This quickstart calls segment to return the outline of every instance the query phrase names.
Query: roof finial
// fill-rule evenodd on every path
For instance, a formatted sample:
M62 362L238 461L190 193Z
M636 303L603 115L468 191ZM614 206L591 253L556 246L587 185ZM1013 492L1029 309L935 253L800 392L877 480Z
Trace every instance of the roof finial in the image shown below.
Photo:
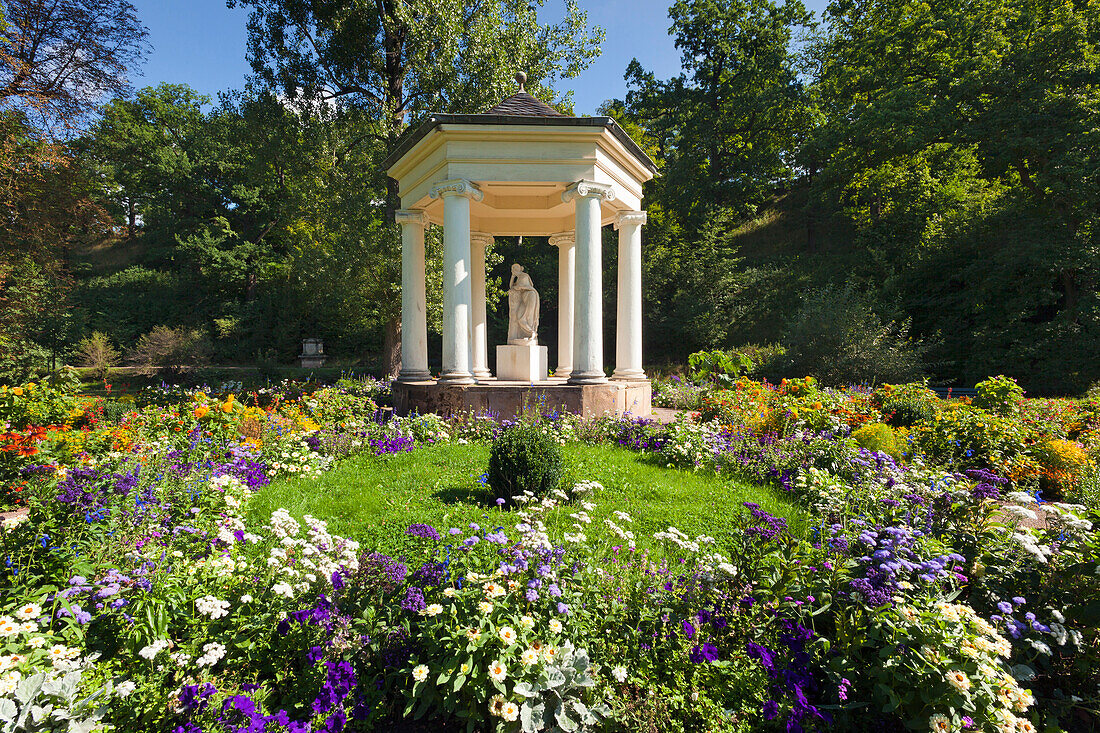
M525 89L524 85L527 80L527 76L525 72L521 71L516 73L514 78L519 85L519 93L525 93Z

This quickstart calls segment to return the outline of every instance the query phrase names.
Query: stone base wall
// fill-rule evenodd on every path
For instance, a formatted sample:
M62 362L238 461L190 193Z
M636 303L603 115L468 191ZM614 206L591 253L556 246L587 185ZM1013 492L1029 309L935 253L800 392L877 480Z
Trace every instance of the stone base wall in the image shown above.
M562 383L543 383L531 385L486 383L466 385L448 385L435 382L394 382L392 388L394 411L399 415L431 412L445 416L465 412L488 412L501 417L512 417L522 412L525 406L541 405L541 409L567 411L588 417L608 414L617 415L650 416L652 389L650 380L612 381L604 384L576 386Z

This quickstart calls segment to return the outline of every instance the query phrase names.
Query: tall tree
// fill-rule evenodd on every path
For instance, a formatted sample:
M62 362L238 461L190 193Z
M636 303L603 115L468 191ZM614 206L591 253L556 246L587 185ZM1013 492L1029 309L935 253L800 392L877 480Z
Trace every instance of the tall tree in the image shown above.
M572 0L568 0L563 20L556 24L541 24L536 13L545 0L423 0L360 2L356 0L229 0L230 5L250 6L248 56L258 81L307 110L325 103L362 119L358 133L336 157L344 161L355 148L366 145L376 166L391 149L410 121L427 112L481 112L508 94L514 72L525 70L536 93L551 102L553 82L577 76L597 54L603 30L588 27L586 16ZM398 232L381 206L357 212L363 219L350 223L353 230L371 233L369 258L381 276L375 282L374 297L385 306L384 370L396 374L400 346ZM372 189L360 192L364 200L384 201L390 211L398 205L394 184L379 171Z
M127 73L143 59L146 51L147 30L140 24L134 6L124 0L4 0L5 23L0 27L0 104L19 107L36 116L40 124L52 128L67 128L80 122L106 96L120 96L128 92Z
M732 208L744 214L751 213L774 188L794 175L794 150L811 122L811 111L798 71L793 42L812 25L812 16L798 0L677 0L669 11L676 47L681 50L683 73L665 82L658 79L635 59L627 69L628 94L625 107L657 142L666 162L664 194L671 209L689 217L697 227L710 207Z

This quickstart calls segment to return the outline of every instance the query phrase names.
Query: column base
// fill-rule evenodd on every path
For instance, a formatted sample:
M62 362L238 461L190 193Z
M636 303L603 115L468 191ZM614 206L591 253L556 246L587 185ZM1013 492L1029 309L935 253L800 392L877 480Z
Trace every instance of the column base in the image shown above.
M571 375L572 371L572 367L559 367L554 370L553 377L556 378L568 379Z
M616 369L613 373L612 379L622 381L641 381L647 379L647 377L642 369Z
M492 379L493 377L492 373L487 369L482 370L476 369L472 371L472 375L475 380L479 382L485 380Z
M609 382L606 376L603 372L593 373L587 373L574 371L568 379L567 384L572 385L582 385L603 384Z
M402 370L397 377L397 381L406 382L421 382L431 380L431 373L427 370Z
M441 374L438 379L438 382L442 384L474 384L474 377L468 372L451 372Z

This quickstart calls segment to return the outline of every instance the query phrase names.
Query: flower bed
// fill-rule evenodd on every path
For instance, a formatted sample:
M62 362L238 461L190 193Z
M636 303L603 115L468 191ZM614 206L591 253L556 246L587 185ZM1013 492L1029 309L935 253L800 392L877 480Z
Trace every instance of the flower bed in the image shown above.
M532 415L521 418L557 440L623 444L677 470L708 470L776 484L812 511L816 523L805 538L751 502L712 533L690 537L672 526L644 538L610 493L590 480L515 499L515 510L486 505L484 520L462 526L409 525L399 557L333 534L323 519L277 511L256 521L246 509L255 489L287 476L314 477L347 455L393 453L436 442L492 440L501 427L485 417L382 419L369 390L354 385L243 396L184 393L143 401L111 423L79 397L39 385L3 390L0 418L6 421L0 475L10 503L28 507L27 516L0 529L4 595L0 608L0 715L6 729L226 731L390 730L420 719L428 730L895 730L1092 730L1099 724L1100 542L1095 511L1072 503L1044 503L1044 526L1030 529L1017 523L1037 511L1030 477L997 471L1024 458L1043 464L1035 446L1059 439L1081 445L1084 463L1061 445L1062 472L1094 470L1087 447L1093 418L1027 408L1000 415L1006 429L972 428L981 441L997 441L998 448L965 455L950 406L922 410L919 388L838 393L804 380L775 387L746 381L703 400L705 421L672 423ZM852 428L891 421L898 411L921 417L904 429L896 455L860 446ZM548 515L565 513L573 523L559 531Z

